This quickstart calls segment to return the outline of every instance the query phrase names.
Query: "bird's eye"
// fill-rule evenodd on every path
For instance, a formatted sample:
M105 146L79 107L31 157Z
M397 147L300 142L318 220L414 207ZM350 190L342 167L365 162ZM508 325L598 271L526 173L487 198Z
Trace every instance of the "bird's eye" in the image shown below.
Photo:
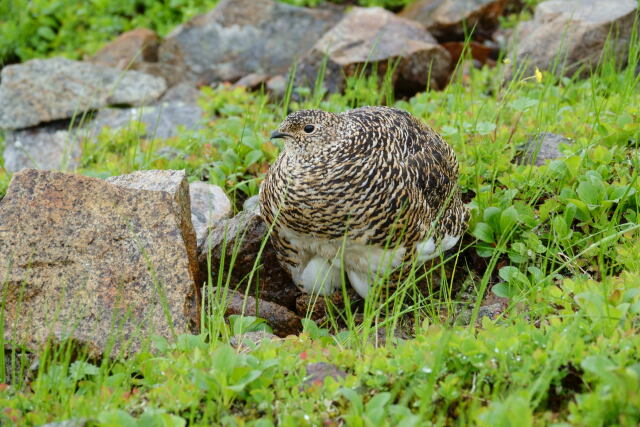
M306 125L303 130L304 130L304 132L309 134L313 132L315 129L314 125L308 124L310 125Z

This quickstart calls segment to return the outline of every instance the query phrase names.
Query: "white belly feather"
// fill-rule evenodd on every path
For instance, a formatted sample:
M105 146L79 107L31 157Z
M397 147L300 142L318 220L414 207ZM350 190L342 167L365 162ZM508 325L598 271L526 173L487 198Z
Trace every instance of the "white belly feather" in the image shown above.
M406 247L399 247L392 249L385 249L378 247L340 239L330 240L318 239L286 228L280 231L301 255L301 264L296 268L291 268L290 272L295 283L306 292L328 295L341 287L341 267L340 256L344 245L343 258L345 271L352 285L359 295L366 298L371 284L375 282L375 278L388 269L394 269L400 266L406 251ZM459 241L459 236L452 236L446 235L437 246L434 239L430 238L416 245L416 256L417 262L422 263L438 256L443 252L453 247Z

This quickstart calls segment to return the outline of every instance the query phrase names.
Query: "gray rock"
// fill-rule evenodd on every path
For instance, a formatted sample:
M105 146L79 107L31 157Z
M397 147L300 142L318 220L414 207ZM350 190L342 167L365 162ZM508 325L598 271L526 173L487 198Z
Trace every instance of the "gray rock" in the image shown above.
M4 314L4 340L10 346L24 346L30 351L39 351L47 340L62 342L69 340L85 347L91 357L98 357L113 345L109 354L114 357L131 354L143 348L150 334L158 334L168 339L197 330L199 294L198 274L195 256L195 237L190 218L188 185L183 171L146 171L105 180L57 172L28 169L14 174L6 195L0 203L0 275L3 279L0 289L6 302Z
M198 258L203 276L208 278L209 268L211 262L211 275L215 282L220 276L225 284L228 279L231 287L243 292L249 287L249 295L258 295L263 300L272 302L285 307L293 312L296 308L296 299L300 292L293 283L288 273L282 268L277 260L275 250L269 240L265 245L259 260L258 257L264 240L267 236L268 228L259 215L259 204L253 203L250 210L244 210L231 219L224 220L211 230L209 235L202 246L198 248Z
M266 322L272 329L275 335L282 337L294 334L298 334L302 329L301 318L293 312L279 304L250 296L246 296L242 293L232 290L228 290L225 301L226 305L225 312L225 316L236 315L240 315L255 316L266 320Z
M478 319L482 319L484 317L488 317L491 321L496 319L503 314L507 306L508 305L503 303L499 302L494 304L486 305L482 306L478 311Z
M547 132L543 132L536 136L531 137L524 145L518 147L519 154L515 158L522 164L526 164L538 166L544 165L546 161L564 157L558 148L560 144L572 144L571 140L563 136Z
M246 211L250 211L259 214L260 209L259 202L259 195L255 195L243 201L243 210Z
M55 170L74 170L78 165L80 154L80 143L78 138L68 131L70 125L62 124L52 124L43 127L5 132L5 144L4 159L5 167L8 172L16 172L28 168Z
M90 60L93 63L115 68L123 70L130 69L136 64L144 62L157 62L158 56L158 49L160 42L158 35L153 31L146 28L137 28L133 30L125 32L99 50Z
M387 67L397 61L397 67L393 76L394 84L399 92L414 93L427 87L440 88L445 84L449 74L450 56L419 23L399 17L381 8L353 8L340 22L320 39L303 59L297 69L296 84L313 88L319 71L325 62L324 87L331 92L339 92L344 88L345 77L357 74L367 65L370 69L376 67L379 74L384 74Z
M115 104L140 105L147 104L159 98L166 89L166 85L163 79L135 71L126 71L60 58L34 59L21 64L7 66L2 69L0 89L0 128L9 129L20 129L55 120L71 118L87 111Z
M320 388L324 383L326 378L330 377L336 380L345 379L348 373L340 369L335 365L324 362L318 362L316 363L307 364L306 369L307 377L304 382L303 387L307 389L315 386Z
M481 327L484 316L494 321L504 315L509 305L509 299L498 296L492 292L487 292L483 300L480 304L476 320L476 326ZM458 324L469 325L471 321L472 316L476 302L476 295L473 289L469 287L468 291L459 293L456 298L461 302L457 310L456 321Z
M474 29L474 38L489 38L497 26L499 18L503 13L508 0L423 0L412 3L401 12L400 16L420 22L436 38L440 41L461 40L465 38L465 31L470 32Z
M189 104L197 105L197 102L201 95L200 91L190 82L185 81L177 84L169 89L167 91L160 100L160 102L177 102L175 101L183 102Z
M286 77L282 75L276 75L271 78L267 81L266 88L274 97L279 98L283 97L286 93L287 87L288 82Z
M232 213L232 207L229 199L220 187L204 182L194 182L189 185L191 204L191 217L196 235L197 246L202 247L210 229L216 225L221 221L230 217Z
M242 87L253 90L258 88L264 85L268 79L268 75L256 73L252 73L244 76L237 81L232 85L233 88Z
M144 137L166 139L179 135L181 127L187 130L197 130L203 128L202 119L203 111L198 105L179 102L165 102L157 105L126 109L109 108L100 110L93 121L87 124L83 130L79 131L84 138L94 138L105 126L115 130L126 128L141 129L140 125L144 124L145 130Z
M606 8L600 0L578 0L558 1L554 0L541 3L536 7L534 20L521 23L516 29L510 41L509 54L513 63L507 71L507 78L512 78L515 72L522 67L525 77L532 75L536 67L542 70L550 70L559 75L571 76L578 72L582 76L587 76L596 68L606 43L610 43L613 56L623 64L627 61L629 45L638 6L636 0L613 0L606 2Z
M296 58L302 56L340 17L340 13L334 9L313 9L297 7L270 0L222 0L215 9L206 14L196 17L175 29L165 40L159 49L160 62L185 63L191 78L201 84L224 81L234 81L247 74L256 73L273 75L286 73Z
M189 267L195 279L199 278L198 272L194 263L197 253L195 234L191 220L191 208L190 188L186 180L186 174L184 170L143 170L128 174L109 177L106 182L128 189L158 193L172 197L173 213L178 225L185 243L186 254L188 255Z
M185 65L179 62L172 63L168 62L141 62L133 64L132 69L143 73L161 78L165 80L167 87L172 87L181 83L187 78L187 71Z

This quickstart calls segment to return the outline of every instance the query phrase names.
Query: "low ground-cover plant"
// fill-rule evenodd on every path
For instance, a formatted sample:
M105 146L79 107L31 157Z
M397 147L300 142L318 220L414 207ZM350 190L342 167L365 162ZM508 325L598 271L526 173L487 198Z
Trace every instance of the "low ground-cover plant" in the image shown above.
M5 0L0 5L0 37L3 41L0 45L0 64L23 61L37 57L56 55L63 55L75 59L81 59L96 52L101 46L123 32L139 27L147 27L164 36L174 27L187 19L212 8L217 4L219 0L173 0L169 1L155 0L96 0L81 2L70 0Z
M543 72L504 83L502 63L495 68L469 69L467 75L458 74L442 92L426 91L408 99L396 99L386 81L359 75L348 82L345 94L328 95L308 87L278 100L265 93L224 86L202 90L201 102L208 127L167 140L144 136L145 129L105 130L96 141L85 141L78 172L102 177L148 168L186 168L191 180L206 179L223 187L237 202L257 193L261 178L281 147L268 141L268 135L291 109L316 108L339 112L355 106L384 103L406 109L442 133L456 151L460 164L460 184L472 210L468 238L453 252L405 281L399 291L408 293L418 274L445 289L391 309L368 305L358 313L331 306L329 319L319 323L304 319L304 334L235 351L228 344L230 337L240 332L269 329L259 318L242 316L225 323L223 291L205 307L201 335L180 336L173 344L159 337L148 337L150 347L129 360L90 360L61 347L44 350L35 366L17 349L0 358L0 419L7 423L35 425L70 418L87 418L103 425L274 425L350 424L355 425L425 424L534 425L564 423L577 425L634 424L640 419L640 254L640 184L638 180L640 132L640 78L635 73L639 46L634 42L629 66L619 69L608 59L586 80L559 78ZM541 132L557 132L573 141L560 147L564 156L536 167L518 161L518 147ZM331 362L347 373L345 380L327 379L323 385L302 386L308 363ZM496 317L481 316L482 301L491 293L508 299L508 308ZM232 288L228 274L233 264L210 274L207 291ZM408 316L413 339L397 339L393 332ZM0 169L0 191L10 176Z

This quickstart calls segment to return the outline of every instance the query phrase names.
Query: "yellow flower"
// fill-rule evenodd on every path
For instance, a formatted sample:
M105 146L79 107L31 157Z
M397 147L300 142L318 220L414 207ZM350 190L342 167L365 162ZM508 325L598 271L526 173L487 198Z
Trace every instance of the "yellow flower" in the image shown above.
M542 81L543 75L541 71L540 71L538 67L536 67L535 70L535 78L538 83L541 83Z
M506 64L510 64L511 60L510 58L504 58L503 63Z

